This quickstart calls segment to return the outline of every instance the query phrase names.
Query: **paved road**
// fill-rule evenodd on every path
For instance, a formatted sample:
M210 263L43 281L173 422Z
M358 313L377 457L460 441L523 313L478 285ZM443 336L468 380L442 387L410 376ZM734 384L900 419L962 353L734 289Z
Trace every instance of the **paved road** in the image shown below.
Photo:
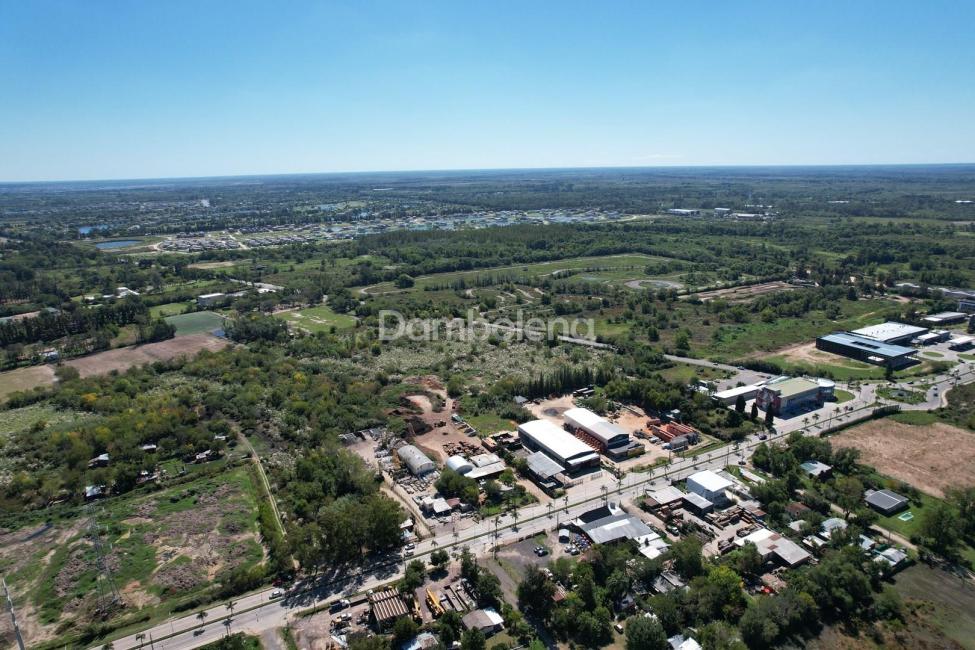
M574 518L597 505L604 499L620 500L634 498L654 487L685 478L692 473L704 469L719 470L741 458L748 458L761 441L753 434L735 450L729 447L693 458L681 459L654 471L626 475L621 484L605 471L600 477L573 488L567 502L561 499L552 502L552 508L542 504L520 509L517 522L512 515L502 516L499 521L483 520L462 532L445 534L418 543L415 557L422 557L441 547L455 551L466 545L477 555L486 555L494 544L506 544L554 527L559 523ZM148 646L151 634L153 648L160 650L188 650L213 641L227 633L226 621L230 619L230 630L262 634L267 630L283 626L297 613L341 597L375 588L399 579L409 557L373 571L320 584L297 587L284 597L272 598L270 589L236 599L233 617L223 604L207 609L207 617L202 621L194 614L168 621L145 631L144 641L131 635L114 642L114 649L119 650ZM804 416L774 420L776 431L769 439L779 439L794 431L802 431L806 435L817 435L854 419L867 418L876 403L876 384L841 385L855 395L854 400L841 404L831 404ZM932 408L929 404L939 405L945 391L955 384L975 382L975 368L970 364L964 364L954 373L926 379L930 386L924 403L915 405L900 404L905 411Z

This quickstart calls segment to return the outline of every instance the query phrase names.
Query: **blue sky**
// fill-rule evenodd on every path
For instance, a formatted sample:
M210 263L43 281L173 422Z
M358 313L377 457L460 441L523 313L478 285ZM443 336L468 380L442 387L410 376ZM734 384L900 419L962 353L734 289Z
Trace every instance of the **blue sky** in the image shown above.
M849 2L464 2L221 2L216 0L147 2L0 0L0 181L125 178L306 172L522 167L973 162L975 158L975 2Z

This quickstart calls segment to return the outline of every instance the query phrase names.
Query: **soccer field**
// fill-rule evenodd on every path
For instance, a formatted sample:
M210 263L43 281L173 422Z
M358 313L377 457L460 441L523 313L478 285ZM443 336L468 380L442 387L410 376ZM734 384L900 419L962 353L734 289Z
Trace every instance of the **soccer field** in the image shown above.
M217 313L206 311L176 315L165 318L166 322L176 327L176 336L180 336L192 334L208 333L218 329L223 329L225 318Z

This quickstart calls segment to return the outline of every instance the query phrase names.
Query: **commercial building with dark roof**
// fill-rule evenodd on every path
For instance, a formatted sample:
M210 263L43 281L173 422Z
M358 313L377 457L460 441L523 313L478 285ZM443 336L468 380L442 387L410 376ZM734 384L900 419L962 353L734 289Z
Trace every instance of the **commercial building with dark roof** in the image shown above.
M894 369L906 367L916 362L917 349L883 342L849 332L835 332L816 339L816 345L818 349L875 365L890 367Z
M865 500L869 505L878 512L886 516L890 516L907 508L909 504L909 499L892 491L884 489L876 491L867 491Z

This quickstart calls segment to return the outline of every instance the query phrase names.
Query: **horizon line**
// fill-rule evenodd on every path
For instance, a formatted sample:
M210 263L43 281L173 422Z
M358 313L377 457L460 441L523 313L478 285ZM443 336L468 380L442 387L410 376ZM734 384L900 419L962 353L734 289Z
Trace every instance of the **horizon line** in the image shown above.
M73 178L0 181L0 186L55 184L142 182L156 182L202 180L274 178L305 176L319 176L415 174L498 172L617 170L744 169L774 169L779 168L800 169L918 167L954 167L975 166L975 161L963 162L822 163L692 164L652 165L624 165L566 166L455 168L323 171L248 173L218 174L193 176L125 177L101 178Z

